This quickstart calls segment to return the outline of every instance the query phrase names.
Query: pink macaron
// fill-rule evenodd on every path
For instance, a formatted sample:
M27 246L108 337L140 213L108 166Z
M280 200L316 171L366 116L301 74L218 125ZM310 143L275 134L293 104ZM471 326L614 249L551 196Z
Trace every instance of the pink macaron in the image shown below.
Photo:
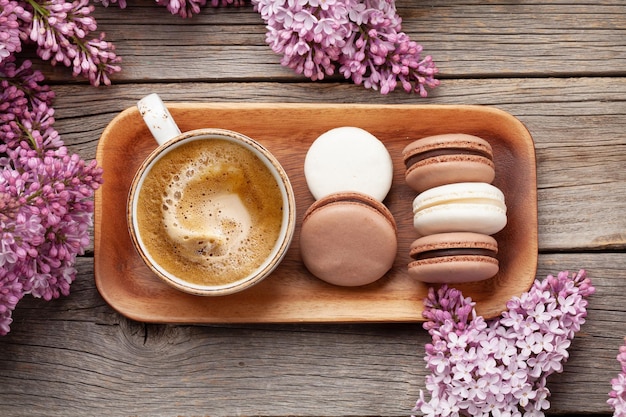
M403 158L406 167L405 176L406 183L418 193L434 187L457 182L492 182L495 176L492 147L486 140L476 136L460 133L451 133L426 137L415 141L406 146L403 151Z
M427 283L458 283L480 281L488 279L496 275L499 270L499 262L496 256L498 249L497 241L493 237L479 233L454 232L450 233L435 234L422 237L413 242L410 248L410 255L413 260L408 264L408 274L414 278Z
M381 278L390 270L397 255L397 233L396 224L392 214L384 204L372 197L362 193L334 193L316 201L308 209L303 218L300 234L300 247L303 263L314 276L329 283L341 286L359 286L369 284Z

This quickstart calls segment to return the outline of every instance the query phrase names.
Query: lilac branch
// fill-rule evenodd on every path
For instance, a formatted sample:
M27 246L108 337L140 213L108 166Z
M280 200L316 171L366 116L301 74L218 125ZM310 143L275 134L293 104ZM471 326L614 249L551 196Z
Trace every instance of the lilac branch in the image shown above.
M432 343L426 344L426 362L431 374L426 377L426 390L431 394L428 400L422 391L413 411L425 416L544 416L543 410L548 410L550 392L546 384L549 375L561 372L569 356L567 351L575 334L585 322L587 299L595 290L583 269L574 275L563 271L555 277L550 275L542 281L536 280L529 291L507 302L507 310L497 319L488 322L476 314L472 300L463 297L460 291L444 286L436 291L431 288L425 303L424 316L427 320L423 326L432 337Z
M397 13L394 0L252 0L253 5L267 24L266 41L274 52L282 56L281 64L313 80L320 80L337 72L356 83L386 94L394 90L399 83L406 92L416 92L424 98L427 94L427 88L435 88L440 82L434 78L438 71L430 56L422 57L422 46L410 40L407 34L401 31L401 19Z
M54 111L51 105L54 95L47 86L39 84L44 80L42 74L32 69L29 61L18 67L11 56L0 63L0 335L8 334L12 320L12 312L19 301L27 294L47 300L68 294L76 273L74 266L76 256L83 253L90 241L89 229L92 224L93 204L91 197L102 181L102 172L95 161L85 162L76 154L70 154L54 127Z
M104 33L93 39L88 39L89 34L97 29L96 21L91 15L93 7L88 0L77 0L69 3L64 0L26 0L19 2L8 0L0 0L0 51L0 61L21 50L22 42L35 44L37 55L53 65L60 63L71 68L74 76L84 76L95 86L102 84L110 85L110 75L120 71L120 58L116 56L113 44L104 40ZM1 42L6 38L6 43Z

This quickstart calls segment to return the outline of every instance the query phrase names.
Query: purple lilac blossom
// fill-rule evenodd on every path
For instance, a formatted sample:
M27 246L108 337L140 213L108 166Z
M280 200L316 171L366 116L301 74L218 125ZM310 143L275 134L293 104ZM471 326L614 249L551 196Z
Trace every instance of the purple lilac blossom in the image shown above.
M14 53L21 51L20 24L24 22L29 22L32 16L23 7L19 2L11 0L0 0L0 63Z
M17 67L12 56L0 63L0 335L6 335L10 330L13 310L26 293L47 300L68 294L76 273L74 266L77 255L82 254L90 241L88 228L92 225L93 205L91 198L102 181L102 173L95 161L85 162L76 154L70 154L54 127L54 111L51 106L54 95L47 86L38 84L44 79L39 71L33 71L29 61Z
M91 15L94 8L87 0L77 0L70 2L63 0L21 0L17 3L11 0L0 0L0 9L4 15L9 10L6 19L0 16L0 46L4 37L9 38L4 48L10 54L21 50L21 43L16 45L15 30L15 22L18 22L19 40L35 44L38 56L54 65L60 63L73 69L73 76L85 76L92 85L110 84L110 75L120 71L120 58L116 56L113 44L104 40L104 33L92 39L88 39L89 34L97 29L96 21ZM3 57L2 46L0 47L0 63Z
M266 41L275 53L282 55L281 64L313 80L319 80L338 72L355 83L387 94L400 84L406 92L416 92L424 97L428 94L426 88L435 88L440 82L434 78L438 71L430 56L421 57L423 47L410 39L407 34L401 31L401 20L393 0L251 0L254 6L267 25Z
M614 410L613 417L622 417L626 416L626 337L624 340L624 344L619 347L619 352L616 358L621 367L621 369L617 376L611 380L612 389L609 393L609 398L607 402Z
M426 389L431 395L427 400L422 390L413 411L425 416L495 416L526 417L543 416L550 405L548 399L550 392L546 385L547 377L554 373L560 373L569 356L567 351L575 334L585 321L587 302L586 298L596 291L583 270L572 275L565 271L542 280L536 280L530 290L519 297L515 297L507 303L507 309L499 318L487 321L477 315L472 300L464 297L460 291L444 286L437 290L431 288L425 302L424 327L432 337L432 342L425 346L427 368L432 372L426 378Z

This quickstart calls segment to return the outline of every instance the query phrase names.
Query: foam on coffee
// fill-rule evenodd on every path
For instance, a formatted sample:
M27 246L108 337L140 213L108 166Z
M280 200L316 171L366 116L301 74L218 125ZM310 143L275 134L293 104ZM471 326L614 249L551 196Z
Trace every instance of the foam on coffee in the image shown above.
M189 142L168 153L154 165L144 181L138 200L137 221L147 250L158 263L175 276L195 284L218 285L233 282L245 277L258 267L269 255L279 235L282 219L282 199L279 187L271 173L261 160L249 150L230 141L213 139Z

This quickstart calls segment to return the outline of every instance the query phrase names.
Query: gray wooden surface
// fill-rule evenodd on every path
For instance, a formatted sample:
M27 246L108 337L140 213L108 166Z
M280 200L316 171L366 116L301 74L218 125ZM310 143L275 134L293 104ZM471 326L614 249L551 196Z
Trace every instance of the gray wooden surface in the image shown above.
M513 114L527 126L535 141L537 155L539 238L538 278L561 270L585 268L598 291L590 300L588 321L573 343L564 373L550 378L548 385L552 393L550 414L611 414L606 402L611 380L619 370L615 357L626 331L626 4L621 0L593 2L551 1L397 1L405 30L434 57L440 69L442 85L425 100L399 91L386 96L337 79L313 83L278 65L279 58L264 43L266 29L252 8L208 10L188 21L172 16L149 0L130 0L127 10L95 6L99 27L116 44L124 69L111 87L96 89L71 78L67 69L40 64L56 92L56 127L67 145L86 159L93 159L100 134L115 115L149 92L159 92L166 101L209 102L331 102L354 103L478 104L494 106ZM76 262L79 273L70 296L51 302L26 298L18 305L10 335L0 338L0 415L5 416L198 416L202 415L333 416L364 415L407 416L424 383L424 345L430 339L419 324L291 324L180 326L137 323L117 314L100 296L94 284L92 250Z

